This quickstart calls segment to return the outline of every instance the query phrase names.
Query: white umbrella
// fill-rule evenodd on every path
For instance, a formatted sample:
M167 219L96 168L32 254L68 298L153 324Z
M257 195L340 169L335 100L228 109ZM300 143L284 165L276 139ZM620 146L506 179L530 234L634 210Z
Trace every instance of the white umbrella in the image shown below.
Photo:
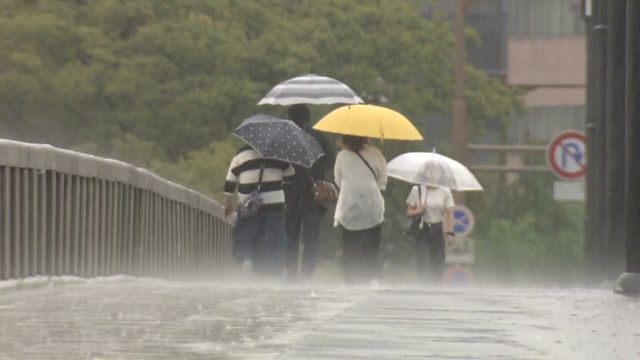
M457 161L445 156L436 153L420 152L412 152L403 154L395 158L388 163L388 175L395 178L415 184L420 184L446 187L458 191L463 191L484 190L473 174L463 165Z
M362 99L350 88L345 84L333 78L312 74L308 74L287 80L277 85L268 92L258 103L258 105L268 104L275 105L314 104L334 104L338 103L353 104L363 103Z

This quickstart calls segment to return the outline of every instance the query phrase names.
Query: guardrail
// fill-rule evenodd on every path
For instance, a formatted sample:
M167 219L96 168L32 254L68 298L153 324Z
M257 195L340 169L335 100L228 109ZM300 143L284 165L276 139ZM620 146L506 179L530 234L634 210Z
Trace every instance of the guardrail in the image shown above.
M49 145L38 145L0 139L0 279L21 278L39 275L73 275L87 277L127 274L138 276L177 277L225 273L232 268L231 253L231 233L234 225L225 220L221 204L194 191L161 178L151 172L123 162L56 148Z
M477 152L488 152L511 153L536 153L544 155L547 150L547 145L513 144L468 144L467 147L470 151ZM502 172L512 173L521 172L548 172L550 171L548 166L538 165L508 165L470 165L469 168L473 171Z

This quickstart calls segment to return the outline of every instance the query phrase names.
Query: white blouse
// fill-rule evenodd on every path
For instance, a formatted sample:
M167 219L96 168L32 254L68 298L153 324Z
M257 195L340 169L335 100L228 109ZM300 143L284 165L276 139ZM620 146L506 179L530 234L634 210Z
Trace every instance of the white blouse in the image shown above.
M375 176L358 155L351 150L343 149L337 155L334 170L334 179L340 190L334 217L334 226L340 224L349 230L361 230L375 227L384 221L384 200L380 191L385 189L387 181L387 165L386 160L380 150L370 145L366 145L360 152L375 172Z
M413 186L406 201L408 205L418 207L423 203L427 203L427 209L423 217L424 222L433 223L442 222L447 209L449 209L455 205L451 190L445 187L429 188L424 185L420 185L420 192L421 198L418 199L419 192L417 186Z

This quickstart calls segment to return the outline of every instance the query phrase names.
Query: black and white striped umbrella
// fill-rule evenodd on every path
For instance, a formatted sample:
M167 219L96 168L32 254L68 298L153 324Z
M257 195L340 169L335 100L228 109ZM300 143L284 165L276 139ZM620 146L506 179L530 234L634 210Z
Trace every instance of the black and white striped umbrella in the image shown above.
M275 105L312 104L318 105L321 104L334 104L338 103L351 104L363 103L362 99L351 89L345 84L332 78L313 74L309 74L287 80L277 85L268 92L258 103L258 105L268 104Z
M307 167L311 167L315 161L324 154L322 147L316 138L303 130L290 120L286 120L263 114L257 114L243 121L239 127L231 132L244 141L253 148L264 158L280 160L287 162L301 165Z

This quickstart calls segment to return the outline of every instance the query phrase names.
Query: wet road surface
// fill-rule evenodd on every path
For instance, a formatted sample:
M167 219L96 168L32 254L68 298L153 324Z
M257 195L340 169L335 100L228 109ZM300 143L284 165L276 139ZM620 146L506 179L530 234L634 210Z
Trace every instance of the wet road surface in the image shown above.
M363 359L640 359L640 299L613 295L610 290L567 289L394 287L291 286L261 282L252 285L212 282L195 282L183 283L149 279L115 278L70 281L63 284L51 283L46 286L0 287L0 359Z

